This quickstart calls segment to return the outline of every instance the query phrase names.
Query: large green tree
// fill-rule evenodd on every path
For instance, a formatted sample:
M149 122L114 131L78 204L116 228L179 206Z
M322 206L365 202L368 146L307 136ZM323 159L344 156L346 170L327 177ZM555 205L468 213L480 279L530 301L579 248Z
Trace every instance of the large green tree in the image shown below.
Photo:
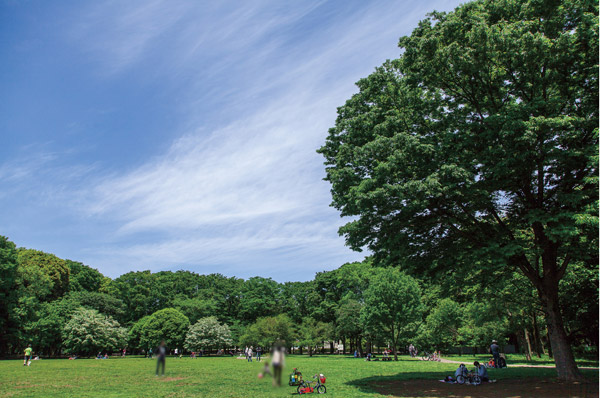
M141 331L139 341L143 348L155 348L164 340L167 347L171 349L178 348L183 346L189 325L189 319L179 311L173 308L165 308L154 313L147 317L143 318L140 327Z
M545 315L559 379L576 379L579 375L563 323L559 303L559 282L575 260L597 267L598 227L598 2L589 0L481 0L467 3L448 13L434 13L409 36L399 40L403 54L358 83L360 91L338 110L338 118L320 152L326 157L327 179L332 183L333 205L345 215L357 218L340 229L353 249L370 248L378 261L397 262L413 273L451 268L458 248L484 259L487 267L516 267L536 288Z
M421 291L417 281L410 276L401 272L396 268L386 268L377 270L370 280L370 284L364 294L364 305L360 311L360 317L366 331L375 337L381 338L392 345L395 360L398 361L397 352L400 342L415 334L417 330L422 317Z

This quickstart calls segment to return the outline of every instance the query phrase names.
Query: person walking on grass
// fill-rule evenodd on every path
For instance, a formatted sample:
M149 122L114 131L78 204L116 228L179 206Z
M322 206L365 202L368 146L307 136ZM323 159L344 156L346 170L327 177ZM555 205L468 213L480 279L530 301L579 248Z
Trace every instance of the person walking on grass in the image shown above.
M24 352L24 366L30 366L32 357L32 353L33 351L31 347L31 344L28 344L28 345Z
M248 349L247 356L247 360L248 362L252 362L253 351L253 347L251 345Z
M163 339L156 351L157 359L156 376L160 375L159 374L159 369L162 365L162 373L160 374L164 375L165 371L165 363L166 359L167 349L165 346L165 342Z

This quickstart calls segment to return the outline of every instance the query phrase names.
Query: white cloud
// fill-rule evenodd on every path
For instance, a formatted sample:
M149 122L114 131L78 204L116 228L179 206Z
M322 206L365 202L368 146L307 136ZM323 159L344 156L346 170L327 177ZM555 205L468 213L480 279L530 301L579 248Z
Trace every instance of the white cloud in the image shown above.
M160 87L167 99L177 104L179 113L173 116L183 128L173 132L173 144L161 154L139 167L97 176L71 188L79 193L67 203L83 212L91 229L103 230L96 239L83 246L80 259L114 276L133 268L155 270L180 264L204 273L226 269L235 275L290 275L286 270L304 268L305 280L326 266L330 269L362 256L349 251L335 232L343 222L329 205L329 185L321 180L324 174L321 156L315 153L335 120L335 110L355 91L354 82L372 71L386 59L398 56L397 37L408 33L432 6L431 2L418 10L412 3L374 2L344 16L315 32L304 18L319 12L324 2L278 3L269 1L200 3L157 0L146 2L111 2L94 5L71 31L73 41L85 48L87 56L105 72L102 79L116 79L121 73ZM0 167L0 179L11 175ZM452 7L446 2L438 2L444 8ZM297 30L303 22L307 31Z

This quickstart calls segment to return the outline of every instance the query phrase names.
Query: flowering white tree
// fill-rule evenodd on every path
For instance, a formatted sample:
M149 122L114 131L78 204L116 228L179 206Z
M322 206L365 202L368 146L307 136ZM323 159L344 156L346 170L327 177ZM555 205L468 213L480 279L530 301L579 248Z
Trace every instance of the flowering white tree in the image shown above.
M77 354L89 356L101 351L112 351L120 348L125 344L128 331L112 318L92 309L81 308L74 312L71 318L63 328L63 343L67 352Z
M206 349L223 347L224 348L232 343L231 333L229 327L225 324L220 324L215 316L203 318L197 321L194 325L190 326L186 337L184 346L187 350L194 351L198 351L201 349Z

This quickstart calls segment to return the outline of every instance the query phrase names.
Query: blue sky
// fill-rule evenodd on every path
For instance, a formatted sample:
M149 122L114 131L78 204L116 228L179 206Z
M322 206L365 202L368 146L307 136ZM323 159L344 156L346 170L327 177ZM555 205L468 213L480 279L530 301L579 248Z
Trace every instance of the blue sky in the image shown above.
M430 10L453 10L459 1L211 1L22 1L0 0L0 232L19 246L41 250L90 265L113 278L131 270L187 270L241 277L265 276L281 282L313 279L315 272L334 269L346 262L363 260L365 254L350 251L336 231L345 222L330 205L331 199L324 177L323 158L314 151L324 143L328 128L334 125L337 108L356 91L355 81L370 74L376 66L399 55L398 38L411 32Z

